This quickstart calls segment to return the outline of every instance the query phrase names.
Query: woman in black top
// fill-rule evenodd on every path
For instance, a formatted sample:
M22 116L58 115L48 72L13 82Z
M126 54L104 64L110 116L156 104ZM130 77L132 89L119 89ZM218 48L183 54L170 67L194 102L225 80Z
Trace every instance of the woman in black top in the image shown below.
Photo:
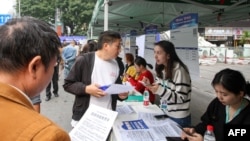
M203 141L203 136L205 131L208 124L214 126L214 130L215 136L217 141L224 141L224 127L232 125L250 125L250 107L249 100L245 98L245 95L250 95L250 84L246 82L244 76L238 71L230 69L224 69L216 74L211 84L215 90L217 96L209 105L206 111L201 118L201 122L193 128L185 128L184 130L188 133L192 134L192 136L188 135L185 133L181 134L183 139L187 138L190 141Z

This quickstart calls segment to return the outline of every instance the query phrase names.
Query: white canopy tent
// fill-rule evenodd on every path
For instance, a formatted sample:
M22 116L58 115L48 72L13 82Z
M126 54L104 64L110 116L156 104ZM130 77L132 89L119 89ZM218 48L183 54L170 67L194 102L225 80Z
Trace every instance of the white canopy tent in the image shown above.
M170 21L176 17L182 14L191 13L198 13L199 17L199 27L214 26L223 26L231 22L248 19L249 17L249 9L250 5L248 0L236 0L219 1L221 0L213 1L187 0L97 0L95 8L93 12L92 18L89 24L88 32L90 36L98 36L101 31L107 30L111 30L118 31L122 33L129 33L130 30L137 30L137 34L144 34L144 30L146 26L151 25L158 25L158 31L164 31L168 30Z

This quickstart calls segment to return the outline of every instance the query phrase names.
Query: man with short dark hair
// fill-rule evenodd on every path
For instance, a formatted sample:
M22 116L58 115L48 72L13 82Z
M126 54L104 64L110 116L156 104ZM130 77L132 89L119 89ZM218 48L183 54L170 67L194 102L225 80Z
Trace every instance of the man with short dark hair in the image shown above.
M122 100L127 98L128 93L124 93L115 95L109 95L105 94L103 90L99 87L101 86L113 84L118 82L120 78L119 73L119 67L117 61L115 60L120 52L121 46L121 37L119 33L111 31L106 31L99 35L97 50L98 51L86 53L82 55L77 58L75 63L70 71L68 76L65 80L65 82L63 86L66 91L70 93L75 95L75 99L73 107L73 113L71 125L74 127L81 118L89 106L89 104L94 104L98 106L105 107L105 108L115 110L116 106L117 100Z
M0 137L2 141L66 141L70 141L69 135L59 127L51 121L34 110L32 103L30 99L40 94L45 88L51 80L54 70L59 52L58 47L61 46L60 40L54 30L46 23L37 19L29 17L24 17L11 19L5 24L0 27L0 100L0 111L1 115L0 122Z

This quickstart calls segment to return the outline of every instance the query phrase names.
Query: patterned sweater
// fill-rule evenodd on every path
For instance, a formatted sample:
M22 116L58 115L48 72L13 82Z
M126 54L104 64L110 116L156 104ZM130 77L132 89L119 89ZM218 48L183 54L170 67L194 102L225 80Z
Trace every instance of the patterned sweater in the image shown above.
M167 100L167 111L166 111L168 115L174 118L182 118L186 117L191 114L190 113L190 109L191 91L191 79L189 74L179 63L175 63L174 66L173 71L173 75L172 80L166 80L158 79L157 84L158 82L159 86L156 92L161 98L161 100Z

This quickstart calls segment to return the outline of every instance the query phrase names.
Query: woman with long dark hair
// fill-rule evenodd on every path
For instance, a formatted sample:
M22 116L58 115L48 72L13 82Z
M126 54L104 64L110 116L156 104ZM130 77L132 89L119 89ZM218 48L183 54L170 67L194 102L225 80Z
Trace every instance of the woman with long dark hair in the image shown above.
M163 101L163 100L167 102L166 114L169 115L172 120L176 122L183 127L190 126L191 124L190 102L191 98L191 80L189 72L187 67L180 59L176 53L174 45L170 42L166 40L155 43L154 51L156 63L155 71L156 69L156 75L158 79L153 85L148 87L154 94L158 94L160 96L160 100ZM148 79L144 79L145 83L147 83Z

